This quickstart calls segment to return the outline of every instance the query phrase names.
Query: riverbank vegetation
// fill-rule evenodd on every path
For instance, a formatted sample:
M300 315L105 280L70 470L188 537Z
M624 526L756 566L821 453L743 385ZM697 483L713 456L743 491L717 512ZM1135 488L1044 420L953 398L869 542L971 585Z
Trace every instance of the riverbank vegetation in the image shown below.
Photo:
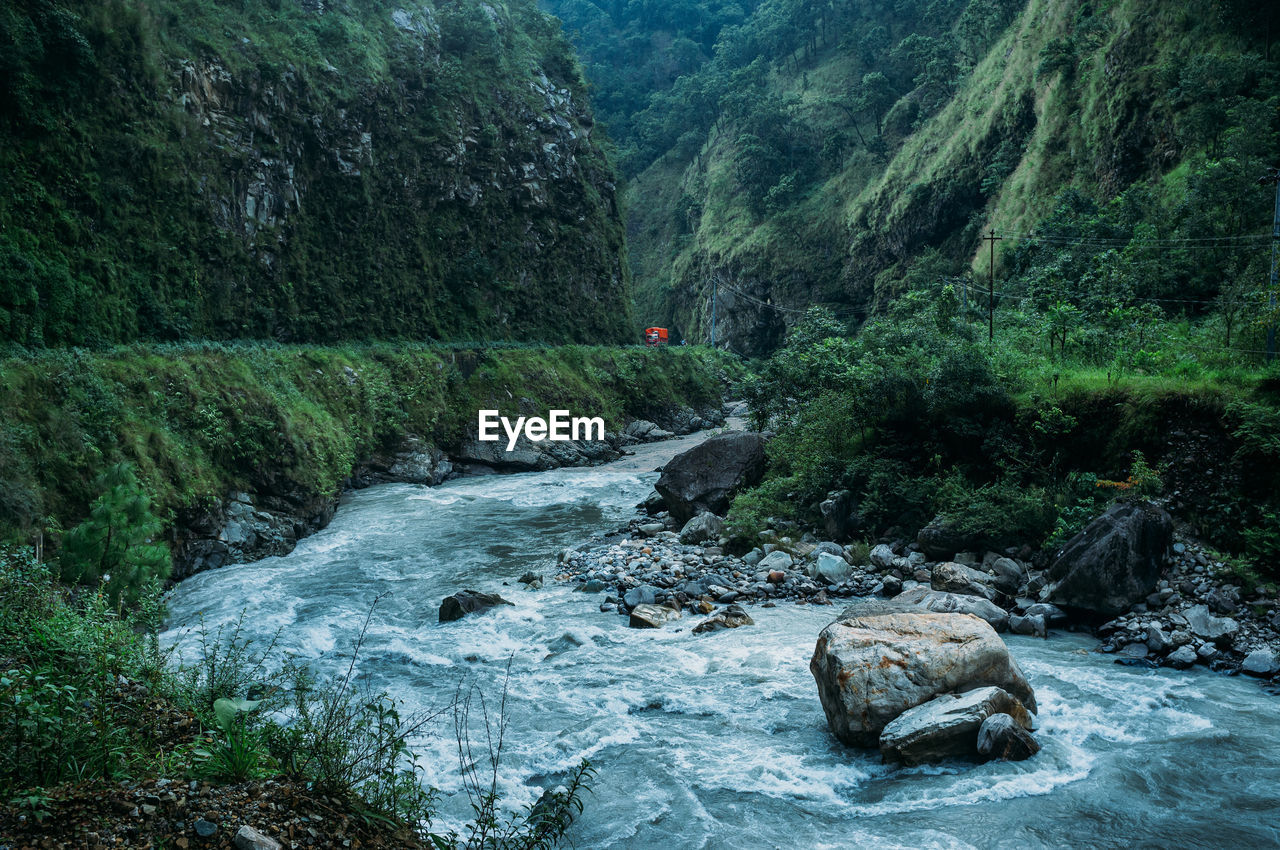
M837 491L848 490L854 507L845 533L858 539L914 538L920 528L936 520L973 548L1051 547L1078 531L1117 496L1160 495L1193 532L1239 558L1242 571L1278 579L1276 521L1280 489L1280 371L1206 352L1198 343L1219 328L1153 312L1109 308L1103 317L1086 312L1051 352L1048 345L1056 304L1038 310L1032 299L998 312L997 340L989 344L985 314L964 309L951 282L918 278L884 317L867 322L854 337L828 312L816 308L791 332L787 345L762 364L746 386L757 425L776 427L769 476L761 486L737 497L730 514L730 527L744 546L763 527L790 521L821 528L820 503ZM1088 327L1113 316L1108 328Z
M630 418L654 418L667 410L720 404L724 382L737 370L736 358L699 348L512 347L479 349L395 344L320 347L212 343L185 345L135 346L96 352L78 350L36 351L0 362L0 537L52 547L86 518L114 484L99 480L105 468L129 463L152 513L167 532L183 511L198 511L233 492L286 492L299 501L336 494L358 462L412 434L447 450L460 442L482 408L543 415L551 408L569 409L577 416L603 416L610 431L619 431ZM106 570L86 574L91 584ZM137 503L117 493L121 505ZM161 539L149 525L147 537Z
M105 586L69 588L27 548L0 549L0 806L0 833L15 841L24 836L56 837L77 846L108 846L116 838L181 847L199 837L230 836L243 824L281 834L290 815L273 810L280 788L304 788L309 801L289 804L295 816L305 805L324 807L328 847L353 839L368 847L539 848L555 844L580 810L590 766L584 763L568 773L565 783L522 812L507 813L494 787L484 786L472 753L461 764L473 796L475 820L458 830L434 827L435 795L412 751L412 740L452 720L452 731L470 734L473 722L501 725L502 717L473 718L452 693L441 693L439 709L427 714L405 714L399 702L361 686L352 677L359 641L346 674L318 680L309 670L248 639L241 624L192 636L188 661L176 664L157 637L162 609L154 587L128 608L113 604ZM161 792L121 806L128 789L143 785ZM239 811L231 804L247 791L257 802ZM224 817L205 820L208 810L219 810Z

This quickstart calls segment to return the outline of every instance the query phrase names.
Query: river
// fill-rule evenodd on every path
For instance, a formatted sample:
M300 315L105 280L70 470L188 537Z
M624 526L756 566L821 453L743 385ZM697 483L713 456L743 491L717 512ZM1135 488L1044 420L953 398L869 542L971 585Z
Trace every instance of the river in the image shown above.
M214 629L244 615L249 632L264 641L280 629L280 647L328 672L342 671L373 599L382 594L356 667L363 680L417 707L442 706L462 682L496 700L509 670L509 726L501 786L511 806L527 805L585 756L600 771L566 845L587 848L1280 847L1280 703L1251 681L1202 671L1142 670L1117 666L1086 637L1056 633L1051 640L1005 636L1038 695L1042 752L1028 762L905 769L880 765L878 754L847 749L830 737L807 664L817 634L839 608L795 606L751 610L756 626L694 637L688 617L661 631L628 629L624 616L598 613L598 599L551 582L561 550L624 523L658 478L654 469L700 436L640 447L635 455L602 467L458 479L435 488L390 484L348 494L331 524L284 556L205 572L186 580L173 592L165 641L190 654L196 623ZM456 824L468 814L451 727L442 725L416 743L443 798L441 818ZM441 598L466 587L498 592L516 604L446 625L436 622ZM530 569L547 576L547 588L527 591L515 580Z

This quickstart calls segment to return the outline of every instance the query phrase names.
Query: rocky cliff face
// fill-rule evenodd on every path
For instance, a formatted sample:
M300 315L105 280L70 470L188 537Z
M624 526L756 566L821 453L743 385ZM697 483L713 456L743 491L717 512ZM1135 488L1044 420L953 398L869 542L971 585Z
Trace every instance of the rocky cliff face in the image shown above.
M52 101L44 106L14 95L0 103L0 132L7 165L35 160L0 197L0 217L16 229L0 245L0 301L12 303L0 330L11 342L54 344L150 338L270 336L284 340L396 337L610 340L625 334L629 313L629 288L614 173L598 145L581 78L556 27L529 3L345 3L285 1L278 16L250 1L239 16L215 6L185 21L171 0L148 0L142 13L121 14L123 39L85 2L50 0L64 14L58 31L40 14L21 22L38 33L41 60L69 31L85 40L84 73L72 77L33 58L26 77ZM25 193L52 197L62 209L17 217ZM44 119L59 106L58 128ZM113 191L87 198L106 182ZM34 268L54 273L19 276Z

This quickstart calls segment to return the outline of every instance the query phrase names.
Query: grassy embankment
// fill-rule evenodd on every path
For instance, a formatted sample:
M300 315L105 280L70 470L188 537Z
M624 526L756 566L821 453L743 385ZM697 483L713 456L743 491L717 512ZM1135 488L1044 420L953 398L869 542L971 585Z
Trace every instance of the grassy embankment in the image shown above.
M565 407L577 415L603 416L610 430L619 429L629 418L652 416L669 407L717 404L726 378L737 370L734 360L700 348L643 349L569 346L472 350L410 345L355 345L344 347L294 347L263 344L133 347L97 353L74 350L44 352L0 362L0 536L13 540L50 539L84 517L96 493L95 481L105 468L120 462L133 463L159 518L171 524L180 511L210 504L232 490L289 489L303 497L335 494L356 462L412 433L446 449L457 444L481 406L530 413Z

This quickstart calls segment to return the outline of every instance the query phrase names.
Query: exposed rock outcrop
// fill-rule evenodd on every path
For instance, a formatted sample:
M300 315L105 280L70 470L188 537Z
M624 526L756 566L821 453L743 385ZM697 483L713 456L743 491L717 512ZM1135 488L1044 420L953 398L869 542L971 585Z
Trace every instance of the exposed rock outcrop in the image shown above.
M482 613L495 607L513 604L496 594L490 594L468 589L459 592L444 599L440 607L438 621L442 623L456 621L469 614Z

